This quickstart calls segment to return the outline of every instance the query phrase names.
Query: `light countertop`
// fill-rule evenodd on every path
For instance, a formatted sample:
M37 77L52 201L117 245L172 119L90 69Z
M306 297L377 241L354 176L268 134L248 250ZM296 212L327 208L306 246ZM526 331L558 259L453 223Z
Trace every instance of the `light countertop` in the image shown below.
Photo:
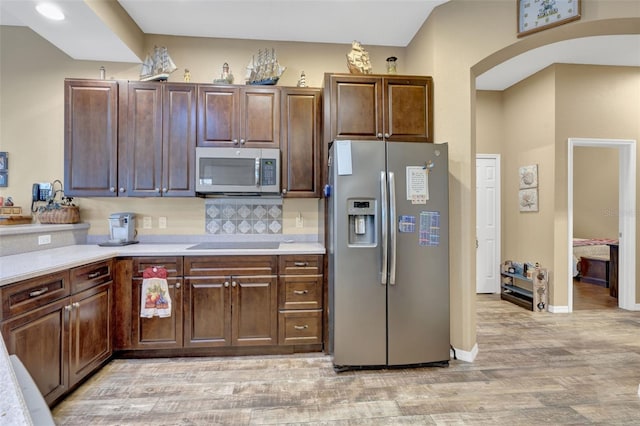
M305 242L287 243L281 242L277 249L210 249L196 250L187 249L195 244L168 244L142 243L118 247L101 247L97 245L75 245L52 249L31 252L0 257L0 286L2 286L33 277L119 256L196 256L209 255L213 256L232 255L276 255L299 254L325 254L325 249L322 244Z

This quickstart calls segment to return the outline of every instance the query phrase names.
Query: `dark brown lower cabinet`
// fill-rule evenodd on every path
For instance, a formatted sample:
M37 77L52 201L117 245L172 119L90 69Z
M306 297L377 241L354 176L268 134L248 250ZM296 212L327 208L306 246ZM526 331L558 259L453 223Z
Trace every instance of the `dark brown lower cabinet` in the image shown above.
M185 257L185 279L186 291L184 307L185 322L185 347L248 346L269 346L278 344L277 289L277 256L249 256L239 257L231 256L197 257Z
M107 361L112 356L112 286L110 262L92 264L92 279L97 285L58 300L8 319L2 322L2 334L9 353L17 355L27 369L47 402L51 406L61 399L68 391ZM44 294L43 277L16 284L16 288L37 284L36 289L29 293L35 297ZM71 271L71 287L85 287L85 283L75 282L77 267ZM59 276L60 272L52 275Z
M80 293L71 297L70 304L66 306L69 334L70 338L69 369L70 386L73 386L99 367L110 358L113 352L112 345L112 299L113 295L112 282L108 282Z
M167 278L169 294L171 299L172 307L171 316L162 318L155 316L151 318L143 318L140 316L141 306L141 293L143 278L134 278L131 284L133 307L131 316L132 320L132 340L134 348L143 349L162 349L181 348L183 344L182 333L182 278Z
M9 354L16 354L28 371L48 404L51 405L69 390L68 363L69 334L65 329L65 325L69 300L65 298L23 315L3 322L2 327L2 332Z

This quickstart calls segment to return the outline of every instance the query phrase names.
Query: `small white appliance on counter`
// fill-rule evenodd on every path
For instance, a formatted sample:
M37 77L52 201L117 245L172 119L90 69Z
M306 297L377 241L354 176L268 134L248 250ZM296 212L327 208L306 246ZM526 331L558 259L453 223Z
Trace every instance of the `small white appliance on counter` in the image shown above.
M124 212L126 213L114 213L110 215L109 220L110 238L108 241L98 244L101 246L120 246L138 243L135 239L136 234L135 225L135 213Z

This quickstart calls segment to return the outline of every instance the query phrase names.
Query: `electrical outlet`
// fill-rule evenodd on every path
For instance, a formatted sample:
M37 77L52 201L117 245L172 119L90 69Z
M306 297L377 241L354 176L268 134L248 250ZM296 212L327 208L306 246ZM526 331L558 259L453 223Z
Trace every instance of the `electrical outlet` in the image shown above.
M51 235L42 235L38 236L38 244L40 245L51 244Z
M162 229L166 229L167 227L167 217L159 217L159 228Z
M303 217L301 213L298 213L297 217L296 215L296 228L303 228L304 224L304 222Z
M148 216L144 216L143 219L143 229L152 229L152 218Z

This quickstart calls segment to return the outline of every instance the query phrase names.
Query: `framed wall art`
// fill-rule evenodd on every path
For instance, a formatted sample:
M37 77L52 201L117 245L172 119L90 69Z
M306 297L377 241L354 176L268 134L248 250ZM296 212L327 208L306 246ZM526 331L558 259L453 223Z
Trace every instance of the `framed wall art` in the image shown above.
M580 19L581 15L581 0L517 0L517 35L520 37Z
M537 164L533 165L525 166L519 168L519 189L536 188L538 187L538 181Z
M7 187L8 185L8 159L7 152L0 152L0 187Z
M529 188L527 189L519 189L519 208L520 212L538 212L538 197L537 188Z

